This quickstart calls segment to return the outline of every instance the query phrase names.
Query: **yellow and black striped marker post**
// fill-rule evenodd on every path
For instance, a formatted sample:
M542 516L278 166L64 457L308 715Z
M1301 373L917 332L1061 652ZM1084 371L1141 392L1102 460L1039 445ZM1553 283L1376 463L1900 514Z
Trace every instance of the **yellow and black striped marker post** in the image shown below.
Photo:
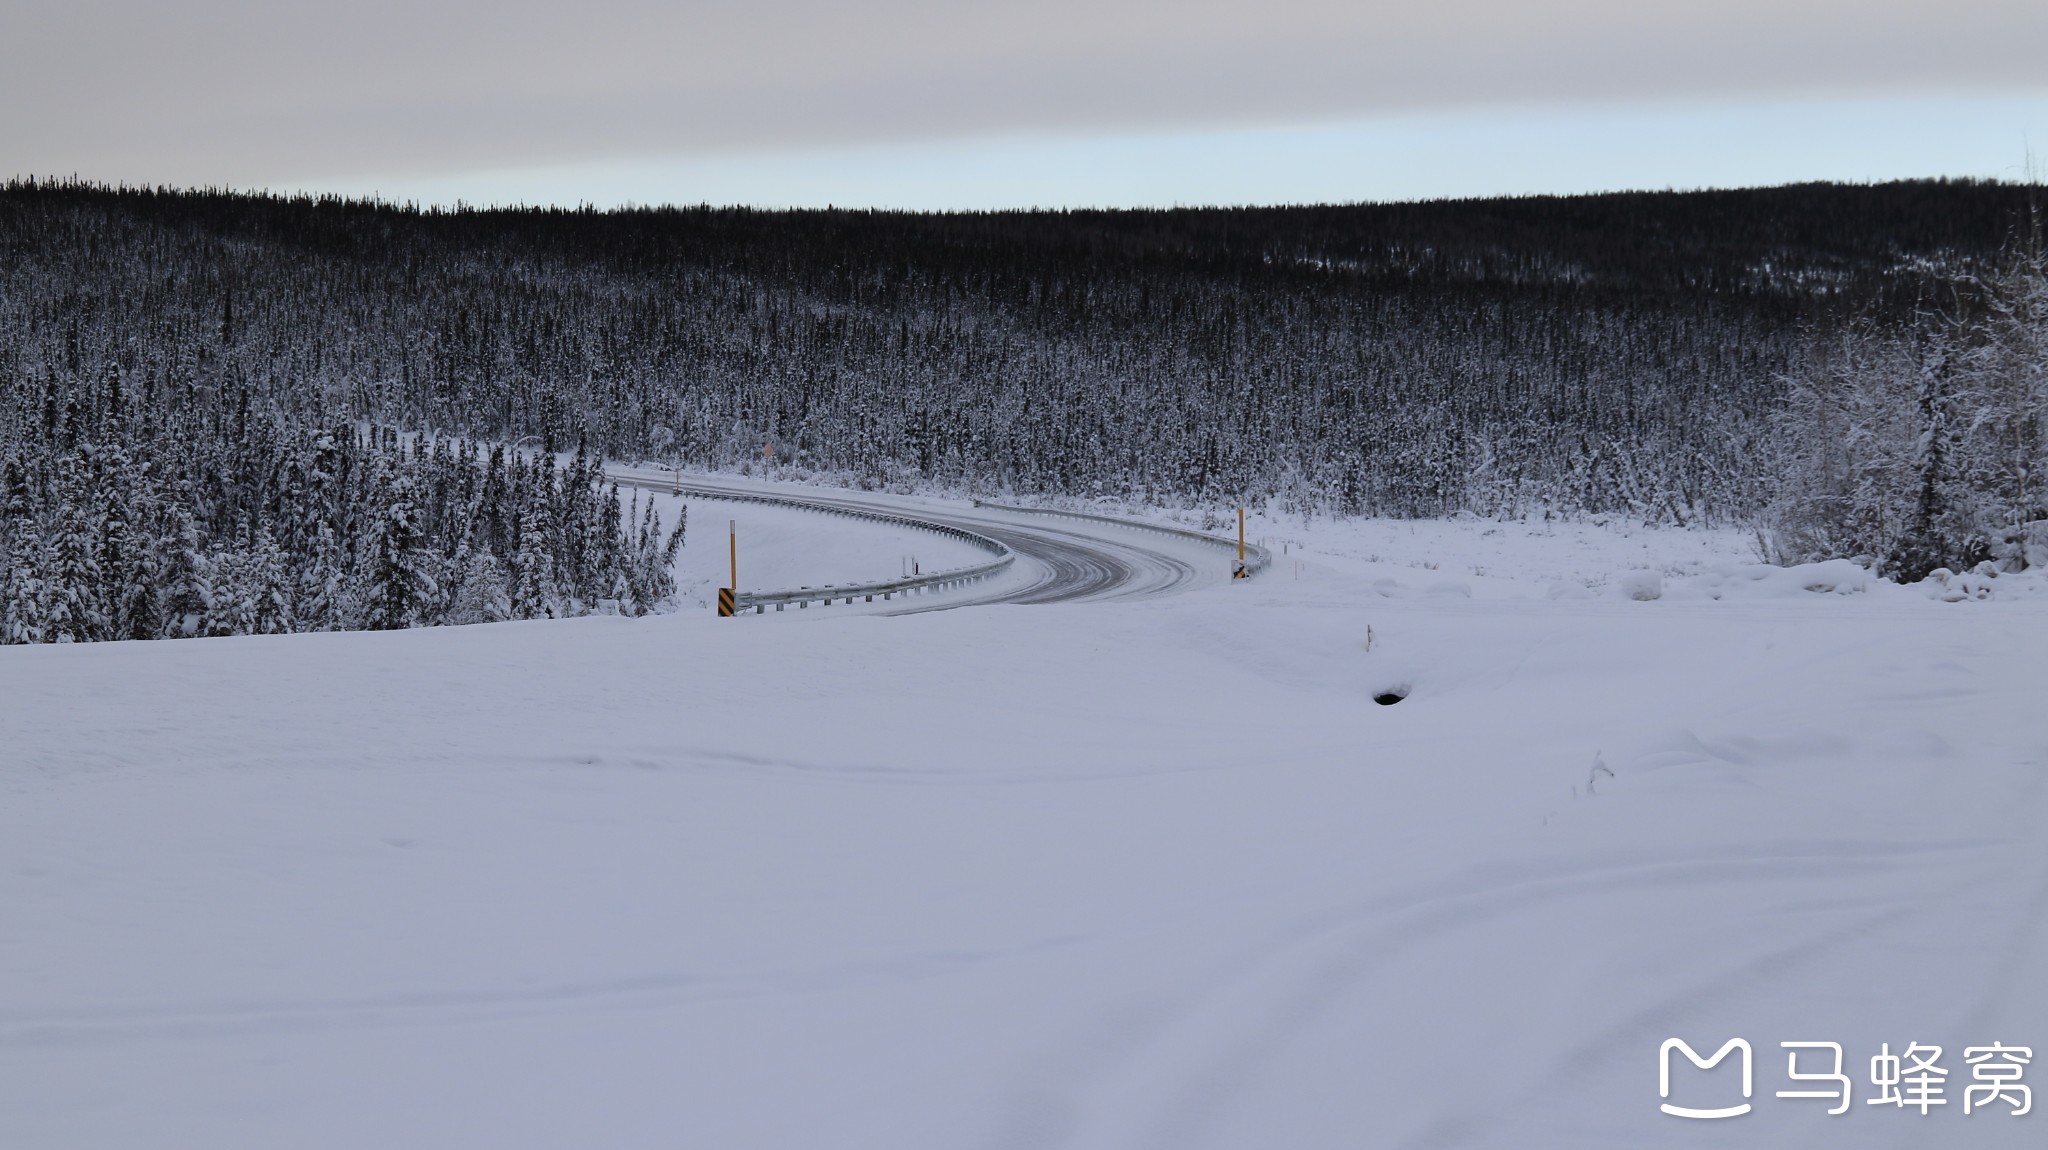
M737 543L736 520L729 520L729 540L730 574L729 586L718 589L718 602L717 613L719 617L732 617L736 612L737 566Z

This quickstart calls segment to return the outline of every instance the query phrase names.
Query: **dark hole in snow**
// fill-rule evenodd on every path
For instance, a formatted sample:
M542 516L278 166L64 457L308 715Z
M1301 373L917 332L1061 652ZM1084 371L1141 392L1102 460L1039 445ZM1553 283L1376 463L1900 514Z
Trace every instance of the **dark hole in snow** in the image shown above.
M1384 691L1374 696L1374 701L1381 705L1392 705L1401 701L1406 697L1408 692L1407 688L1397 688Z

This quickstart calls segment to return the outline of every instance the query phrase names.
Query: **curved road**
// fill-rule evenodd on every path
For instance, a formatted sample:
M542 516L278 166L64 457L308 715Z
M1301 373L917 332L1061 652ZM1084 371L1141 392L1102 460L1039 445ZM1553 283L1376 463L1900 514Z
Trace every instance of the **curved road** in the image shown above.
M773 495L778 501L826 512L842 510L877 512L925 523L962 529L992 538L1010 547L1017 557L1010 571L998 578L953 590L885 613L905 614L991 603L1027 604L1150 597L1228 581L1231 557L1227 546L1111 523L984 507L962 508L925 500L856 492L797 491L686 476L685 495L714 499L722 492L740 496ZM666 493L674 490L675 477L668 472L615 468L607 472L618 484Z

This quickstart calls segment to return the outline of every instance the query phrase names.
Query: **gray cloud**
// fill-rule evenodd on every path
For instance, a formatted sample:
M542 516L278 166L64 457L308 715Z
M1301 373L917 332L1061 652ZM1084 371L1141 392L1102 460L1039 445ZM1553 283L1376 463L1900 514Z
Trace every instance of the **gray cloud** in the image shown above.
M429 174L629 156L872 143L1014 131L1063 132L1289 121L1500 102L1597 102L1999 88L2048 89L2048 7L2035 0L1953 0L1949 3L1553 0L1452 0L1430 6L1274 0L1258 5L1150 0L1043 0L1027 5L924 0L719 2L472 3L146 3L112 0L30 6L4 0L0 26L0 170L149 182L259 184L376 174Z

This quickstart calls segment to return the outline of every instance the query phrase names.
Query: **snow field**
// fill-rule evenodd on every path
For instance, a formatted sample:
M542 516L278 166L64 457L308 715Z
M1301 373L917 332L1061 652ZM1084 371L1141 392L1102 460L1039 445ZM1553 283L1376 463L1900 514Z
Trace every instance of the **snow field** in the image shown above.
M1487 536L1491 524L1434 525L1397 549L1405 525L1313 525L1256 581L1138 602L983 608L892 618L822 612L798 625L755 626L698 612L407 632L0 649L0 970L0 1146L73 1147L664 1145L919 1148L2037 1146L2040 1116L1913 1114L1782 1100L1782 1040L1840 1040L1855 1078L1878 1043L1941 1042L1958 1079L1964 1044L2048 1044L2048 936L2042 598L1939 602L1910 587L1714 599L1679 592L1747 561L1730 538L1663 532ZM1659 1115L1654 1052L1673 1034L1703 1049L1740 1034L1757 1046L1757 1112L1734 1126ZM1637 602L1606 589L1622 570L1658 571L1663 597ZM725 525L693 504L692 549ZM1594 599L1550 599L1563 581L1600 582ZM1397 681L1413 693L1387 708L1370 696Z

